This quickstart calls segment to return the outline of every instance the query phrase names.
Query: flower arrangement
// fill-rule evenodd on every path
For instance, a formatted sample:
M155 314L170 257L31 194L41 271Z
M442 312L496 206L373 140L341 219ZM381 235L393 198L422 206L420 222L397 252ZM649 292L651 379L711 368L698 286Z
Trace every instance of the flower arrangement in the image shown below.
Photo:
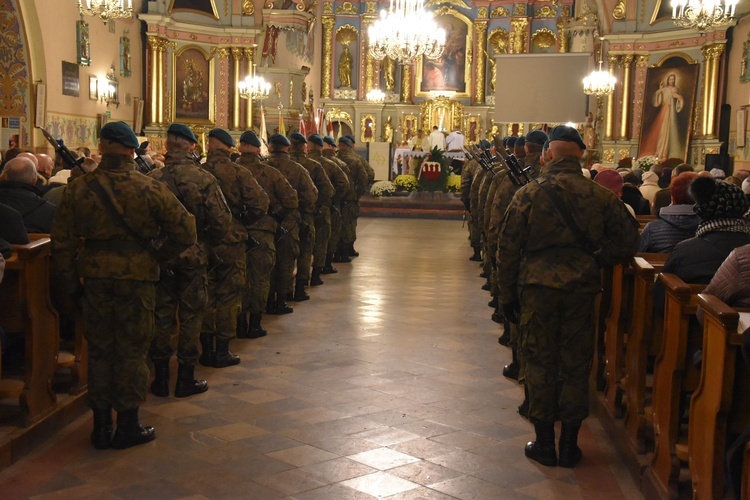
M446 181L446 186L445 184L446 191L454 193L460 191L461 187L461 176L457 175L458 174L451 173Z
M419 187L419 181L412 175L406 175L402 174L397 176L393 181L394 187L408 191L416 191Z
M396 191L396 187L394 183L386 180L387 181L380 181L376 182L371 186L370 190L370 194L375 197L392 196Z
M643 170L643 171L647 171L651 169L654 165L658 165L660 162L659 158L655 156L643 156L636 159L633 163L633 168L639 168Z

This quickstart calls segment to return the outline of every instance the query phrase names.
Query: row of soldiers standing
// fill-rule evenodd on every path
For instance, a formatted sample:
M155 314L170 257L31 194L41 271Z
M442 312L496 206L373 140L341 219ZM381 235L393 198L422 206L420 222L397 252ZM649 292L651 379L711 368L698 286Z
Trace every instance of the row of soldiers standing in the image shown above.
M169 363L174 351L170 336L179 327L177 347L178 369L175 397L186 397L207 391L208 383L195 378L195 364L220 368L239 364L241 360L228 349L232 338L258 338L267 334L261 323L263 314L287 314L294 311L287 301L309 300L304 287L322 285L321 274L335 274L332 262L349 262L354 250L358 201L375 175L366 160L354 152L353 137L340 137L338 144L329 137L275 134L269 138L270 159L260 158L260 140L251 130L242 134L238 147L241 156L232 162L231 149L236 143L228 132L219 128L209 131L207 160L201 165L193 152L198 142L190 128L175 122L167 131L165 166L144 176L136 171L132 155L139 142L131 129L120 121L102 127L100 148L103 155L99 169L68 184L52 234L54 268L59 302L68 313L82 313L89 350L89 404L95 416L91 441L96 449L130 447L155 439L154 428L141 426L137 409L145 401L149 376L146 354L155 365L151 393L164 398L170 394ZM117 412L117 430L113 433L112 408Z

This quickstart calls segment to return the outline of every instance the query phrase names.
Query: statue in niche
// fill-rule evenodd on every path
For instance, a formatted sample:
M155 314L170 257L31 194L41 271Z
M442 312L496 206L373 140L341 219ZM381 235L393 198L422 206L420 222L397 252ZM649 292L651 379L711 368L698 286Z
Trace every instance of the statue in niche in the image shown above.
M394 131L392 123L392 117L388 116L384 124L383 129L383 142L391 143L393 140Z
M395 67L396 65L394 60L386 56L383 60L383 69L385 81L386 90L392 92L395 88Z
M262 61L267 68L269 58L274 65L277 52L278 35L281 29L269 24L266 31L262 53Z
M338 69L340 82L340 86L348 88L352 87L351 80L352 64L353 60L352 56L348 49L348 46L344 46L344 51L341 56L339 60Z

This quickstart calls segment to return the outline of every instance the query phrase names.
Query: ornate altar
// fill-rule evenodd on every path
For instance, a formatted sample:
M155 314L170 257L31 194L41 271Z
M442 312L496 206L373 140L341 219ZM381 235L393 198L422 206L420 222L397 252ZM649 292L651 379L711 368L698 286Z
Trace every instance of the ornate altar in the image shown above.
M450 131L456 129L462 130L464 113L463 105L459 102L440 95L439 97L426 101L422 104L420 114L422 129L426 131L431 131L433 126L437 126L441 131L446 130Z

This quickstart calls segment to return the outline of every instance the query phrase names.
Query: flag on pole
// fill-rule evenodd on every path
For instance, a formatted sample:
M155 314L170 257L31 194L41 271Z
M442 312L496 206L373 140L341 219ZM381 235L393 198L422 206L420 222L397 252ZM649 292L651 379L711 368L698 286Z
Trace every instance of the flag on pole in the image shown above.
M265 115L265 111L262 104L260 109L261 113L260 135L261 143L261 152L262 156L267 157L269 154L267 143L268 145L268 138L266 122Z
M306 137L307 137L308 134L306 121L300 115L299 126L299 133Z
M279 133L283 135L286 135L286 130L283 115L282 113L283 105L280 104L278 110L279 108Z

